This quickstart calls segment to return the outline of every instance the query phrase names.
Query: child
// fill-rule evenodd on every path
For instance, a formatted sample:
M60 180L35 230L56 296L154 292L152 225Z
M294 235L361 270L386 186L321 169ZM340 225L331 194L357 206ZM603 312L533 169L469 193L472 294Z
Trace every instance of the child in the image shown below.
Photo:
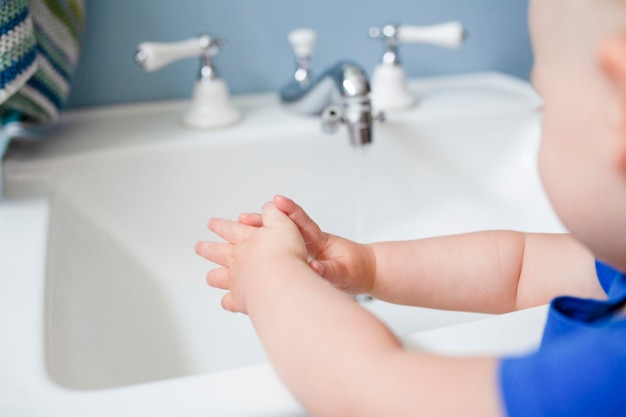
M197 253L223 266L207 273L208 284L228 291L221 303L226 310L248 313L279 376L313 416L562 416L626 416L626 275L617 271L626 271L626 0L531 0L530 23L536 58L532 81L544 100L544 122L539 164L543 184L555 210L571 235L526 234L514 232L494 231L403 242L360 244L325 233L293 201L280 196L264 206L261 214L241 215L238 222L212 218L208 227L228 242L199 242ZM403 350L395 336L374 317L336 289L352 294L367 293L386 301L439 308L487 312L506 312L552 302L541 347L537 352L521 358L470 357L452 358Z

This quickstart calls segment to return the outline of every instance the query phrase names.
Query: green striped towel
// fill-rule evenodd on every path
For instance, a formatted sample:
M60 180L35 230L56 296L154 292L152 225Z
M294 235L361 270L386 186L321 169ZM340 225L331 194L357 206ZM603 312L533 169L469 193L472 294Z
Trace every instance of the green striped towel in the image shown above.
M4 125L11 121L17 121L31 125L48 125L57 121L61 110L65 105L69 94L71 81L79 54L79 33L84 24L85 14L84 0L0 0L0 117Z

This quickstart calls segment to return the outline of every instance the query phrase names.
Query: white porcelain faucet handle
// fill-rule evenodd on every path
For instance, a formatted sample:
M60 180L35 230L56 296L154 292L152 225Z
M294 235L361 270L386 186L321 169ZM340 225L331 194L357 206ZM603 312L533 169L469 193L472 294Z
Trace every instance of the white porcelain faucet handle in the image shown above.
M304 28L293 30L293 31L289 33L288 38L289 42L293 48L295 56L300 58L311 57L313 50L317 37L316 31L310 29Z
M134 57L136 63L145 71L155 71L177 60L194 57L200 57L201 67L194 86L192 99L188 109L181 119L181 123L184 127L194 129L210 129L232 124L240 120L242 116L238 109L231 102L228 88L225 82L217 76L213 63L213 58L225 44L225 40L213 38L208 35L201 35L194 38L177 42L162 43L156 42L144 42L139 44Z
M466 36L465 30L460 22L452 21L445 23L429 26L417 26L388 24L382 27L372 27L369 31L369 36L374 39L382 40L384 44L384 51L381 62L374 70L372 78L372 102L375 108L380 110L391 111L399 110L412 106L416 101L406 82L406 74L400 60L398 50L400 43L422 43L451 48L455 48L461 45Z
M135 61L146 71L155 71L175 61L182 59L201 56L205 54L215 55L219 47L223 46L223 41L213 39L207 35L200 36L177 42L160 43L158 42L144 42L139 44L135 56Z
M405 43L426 43L451 48L459 47L465 38L466 34L462 24L456 21L429 26L416 26L402 25L398 27L397 37L400 42Z

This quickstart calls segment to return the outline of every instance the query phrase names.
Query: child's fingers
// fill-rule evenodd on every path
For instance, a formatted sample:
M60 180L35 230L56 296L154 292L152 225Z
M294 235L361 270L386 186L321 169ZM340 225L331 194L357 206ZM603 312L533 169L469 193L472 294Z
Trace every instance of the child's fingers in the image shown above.
M262 221L264 226L275 226L283 224L287 224L293 227L293 222L289 220L289 219L285 213L275 207L275 205L271 202L267 202L262 208Z
M225 290L230 290L230 280L229 273L228 269L224 268L217 268L208 272L206 276L206 281L209 286L220 289Z
M247 238L251 231L255 229L251 226L234 221L217 218L213 218L209 220L208 227L210 230L231 243L236 243Z
M239 222L249 226L256 227L261 227L263 224L262 219L262 215L258 213L244 213L239 215L238 220Z
M228 293L222 297L221 302L221 306L227 311L235 313L241 312L244 313L244 312L238 309L233 296L230 292Z
M336 269L336 264L331 261L324 261L314 260L309 263L310 267L319 275L323 278L333 283L339 279L338 273Z
M326 242L326 236L319 227L308 215L303 209L292 200L286 197L278 195L274 199L274 204L278 209L286 214L297 226L301 233L309 252L313 256L315 256L322 251Z
M197 242L195 249L196 253L208 260L223 266L229 266L232 261L233 251L233 246L228 243L209 242Z
M357 294L359 289L355 285L347 279L348 275L347 271L339 263L331 261L323 261L313 260L308 265L321 277L329 282L337 288L350 294Z
M320 276L324 278L325 278L326 270L323 263L319 261L315 260L309 262L309 266Z

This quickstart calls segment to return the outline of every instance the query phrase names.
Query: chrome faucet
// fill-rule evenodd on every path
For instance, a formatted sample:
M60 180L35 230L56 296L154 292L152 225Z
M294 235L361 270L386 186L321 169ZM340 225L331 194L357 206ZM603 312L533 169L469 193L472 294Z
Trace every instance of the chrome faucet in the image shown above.
M372 129L374 120L384 120L383 114L373 115L370 98L370 86L368 78L362 67L357 64L347 61L341 61L330 67L318 77L313 79L310 68L310 59L316 35L313 31L306 29L299 29L290 33L289 40L293 47L296 57L297 67L292 80L280 90L280 100L286 108L297 113L321 116L323 130L328 133L334 133L342 123L346 125L352 146L360 146L369 144L373 141Z

